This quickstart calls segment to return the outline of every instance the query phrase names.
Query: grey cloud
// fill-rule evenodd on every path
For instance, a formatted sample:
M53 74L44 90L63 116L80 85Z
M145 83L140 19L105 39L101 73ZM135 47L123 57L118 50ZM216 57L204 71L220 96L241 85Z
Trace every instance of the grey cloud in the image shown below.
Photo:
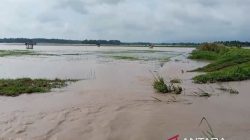
M125 0L99 0L99 2L109 4L118 4L122 2L125 2Z
M250 8L250 0L208 0L136 0L11 0L2 0L0 7L0 37L35 37L58 38L81 39L85 38L94 39L119 39L125 41L142 41L165 42L194 41L231 40L250 40L250 30L249 26L250 22L250 16L247 15Z
M83 14L87 14L88 12L88 7L89 9L93 8L98 5L102 4L115 5L125 1L126 0L63 0L57 3L59 4L55 6L57 7L55 8L60 8L62 9L69 8L78 13Z
M81 0L61 0L63 1L57 3L59 4L54 7L56 8L60 8L62 9L69 8L79 13L83 14L87 14L87 11L85 6L88 4Z

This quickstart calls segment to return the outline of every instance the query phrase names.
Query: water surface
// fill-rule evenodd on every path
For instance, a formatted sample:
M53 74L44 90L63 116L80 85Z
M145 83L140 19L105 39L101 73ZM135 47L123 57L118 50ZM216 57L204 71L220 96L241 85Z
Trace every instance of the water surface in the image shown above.
M99 48L95 46L63 46L39 45L35 46L33 51L42 55L38 55L30 56L31 55L15 57L15 56L4 57L0 58L0 67L1 65L0 74L0 78L18 78L22 77L41 78L54 78L87 79L91 77L94 72L95 72L99 65L110 65L114 60L111 56L124 56L135 57L141 60L139 63L153 63L159 60L167 60L167 58L171 58L188 52L193 49L181 48L158 48L150 49L146 47L128 47L108 46ZM25 45L0 44L0 50L25 50Z

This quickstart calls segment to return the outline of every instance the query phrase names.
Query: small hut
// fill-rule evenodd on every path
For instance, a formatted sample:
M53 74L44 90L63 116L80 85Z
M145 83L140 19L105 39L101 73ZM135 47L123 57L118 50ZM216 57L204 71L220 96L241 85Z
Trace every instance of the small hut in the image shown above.
M149 44L149 48L153 49L154 47L154 45L153 44Z
M25 43L26 49L33 49L33 46L37 44L33 42L27 42Z

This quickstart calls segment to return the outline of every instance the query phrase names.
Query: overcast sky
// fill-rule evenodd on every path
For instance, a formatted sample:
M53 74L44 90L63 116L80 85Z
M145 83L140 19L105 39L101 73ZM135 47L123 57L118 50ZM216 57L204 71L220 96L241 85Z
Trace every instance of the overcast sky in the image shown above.
M77 39L115 39L132 42L137 41L164 42L197 42L223 40L233 40L250 41L250 12L250 0L1 0L0 7L0 38L9 37L24 37L35 38L39 37L50 38Z

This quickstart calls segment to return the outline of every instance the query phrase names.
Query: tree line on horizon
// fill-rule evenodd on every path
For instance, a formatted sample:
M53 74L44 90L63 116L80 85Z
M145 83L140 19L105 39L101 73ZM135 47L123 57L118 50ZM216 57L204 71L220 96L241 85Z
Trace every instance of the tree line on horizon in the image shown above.
M78 40L73 40L57 39L53 39L37 38L32 39L26 38L2 38L4 39L0 39L0 43L31 43L29 42L38 43L51 43L66 44L81 44L82 42Z
M122 42L119 40L86 40L88 39L82 40L75 40L59 39L55 39L37 38L30 39L28 38L2 38L4 39L0 39L0 43L27 43L31 42L36 43L46 43L65 44L83 44L104 45L148 45L152 44L159 45L165 45L182 46L186 46L184 45L191 46L197 46L203 43L182 42L176 43L159 43L141 42L134 42L130 43L126 42ZM218 44L222 44L226 46L237 46L235 47L242 46L250 46L250 42L245 41L247 42L237 41L218 41L212 42Z

